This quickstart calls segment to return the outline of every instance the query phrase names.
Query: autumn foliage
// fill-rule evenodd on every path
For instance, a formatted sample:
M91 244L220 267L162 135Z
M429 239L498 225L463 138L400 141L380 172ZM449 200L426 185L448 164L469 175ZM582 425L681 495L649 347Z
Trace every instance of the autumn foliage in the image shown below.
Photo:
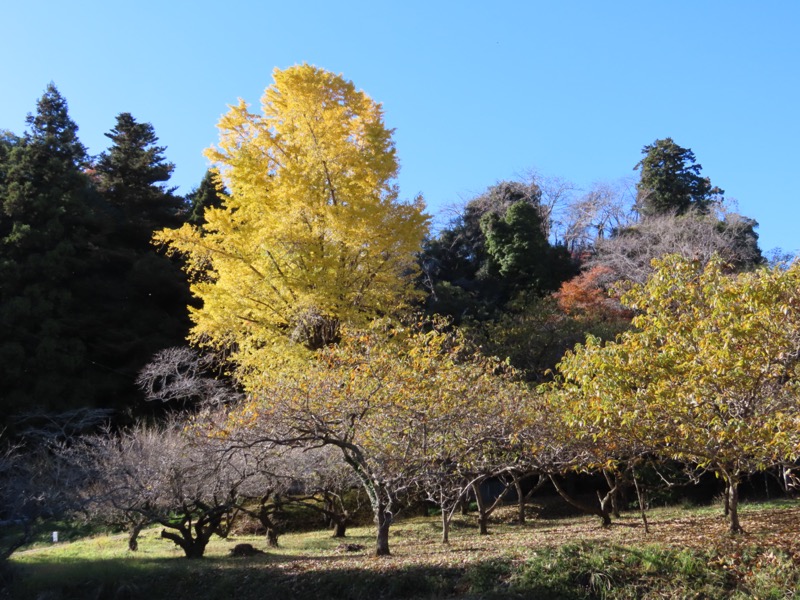
M655 272L644 285L636 286L622 298L624 303L637 311L632 330L623 333L616 342L603 343L594 337L567 354L558 367L563 380L553 388L558 410L569 426L620 457L627 452L647 452L714 472L726 483L731 532L741 531L736 510L738 485L747 475L778 465L792 464L800 450L798 393L800 365L800 265L759 270L732 275L718 258L704 265L674 255L655 262Z
M566 314L573 317L604 320L630 317L630 311L624 310L620 305L618 298L613 297L608 289L609 283L613 282L614 274L607 266L596 266L563 283L558 291L553 294L557 301L559 308Z
M375 316L400 309L416 294L412 284L417 269L414 257L428 228L421 200L400 202L395 183L398 167L391 130L384 125L381 106L340 76L306 64L274 72L275 82L264 93L260 114L252 113L242 100L219 121L220 142L207 153L216 164L219 181L228 191L221 208L206 208L203 227L189 226L160 232L155 240L183 256L193 280L192 292L203 304L190 310L194 325L191 335L194 342L231 350L240 369L257 369L308 348L314 350L338 340L342 324L363 325Z

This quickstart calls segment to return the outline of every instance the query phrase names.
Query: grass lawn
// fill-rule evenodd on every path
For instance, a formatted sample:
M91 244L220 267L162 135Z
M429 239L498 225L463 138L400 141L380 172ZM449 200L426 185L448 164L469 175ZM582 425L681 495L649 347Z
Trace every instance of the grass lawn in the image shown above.
M322 599L443 598L679 598L800 598L800 502L743 505L741 516L747 535L730 537L719 507L655 509L648 514L652 532L646 535L635 513L626 514L609 528L601 528L597 519L582 517L532 520L524 526L512 524L514 510L501 511L487 536L478 536L475 521L467 517L454 523L449 546L441 545L438 518L401 519L393 526L390 539L393 557L373 558L374 530L366 527L349 529L347 543L364 545L363 551L348 552L326 531L283 535L278 550L267 550L263 538L245 537L212 540L205 559L190 561L172 543L160 539L158 527L142 533L138 553L127 552L126 535L97 536L68 543L42 544L16 554L12 560L12 578L0 597L34 600L167 598L178 600L294 598ZM265 554L247 558L230 557L232 546L243 541L265 550Z

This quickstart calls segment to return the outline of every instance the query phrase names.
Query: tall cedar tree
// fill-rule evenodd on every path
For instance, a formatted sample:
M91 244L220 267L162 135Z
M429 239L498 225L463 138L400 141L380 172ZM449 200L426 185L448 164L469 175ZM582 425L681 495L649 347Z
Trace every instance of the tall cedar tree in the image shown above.
M116 126L106 135L114 143L107 151L101 154L95 166L99 190L110 204L118 211L118 233L130 237L132 241L147 246L154 230L179 224L184 207L182 199L173 193L176 188L168 188L164 185L170 178L175 166L164 158L165 147L157 145L158 139L151 124L138 122L130 113L120 113L116 119Z
M696 163L694 153L689 149L679 146L670 138L665 138L644 147L642 153L646 156L634 167L641 170L641 177L637 187L637 197L636 210L644 217L667 214L684 214L692 208L701 213L707 213L714 202L724 194L723 190L711 184L709 178L701 176L702 165Z
M78 126L70 119L66 101L51 82L37 104L36 114L27 116L29 130L19 141L4 135L2 178L0 182L2 213L0 233L0 386L3 418L20 410L76 403L91 395L91 382L81 376L87 366L87 349L81 334L86 315L74 288L90 269L96 253L92 242L97 233L91 210L93 200L90 182L83 171L87 158L86 150L77 137Z
M104 244L104 263L102 271L96 274L92 303L96 316L90 334L94 341L95 361L115 381L113 392L120 405L129 405L137 395L134 383L137 373L162 348L182 344L190 326L184 309L190 297L179 264L158 252L150 242L154 230L180 225L185 215L184 202L167 184L175 166L164 158L165 147L157 145L158 139L151 124L138 122L130 113L120 113L116 119L116 126L106 135L113 144L99 156L94 168L94 178L105 203L105 221L107 238Z

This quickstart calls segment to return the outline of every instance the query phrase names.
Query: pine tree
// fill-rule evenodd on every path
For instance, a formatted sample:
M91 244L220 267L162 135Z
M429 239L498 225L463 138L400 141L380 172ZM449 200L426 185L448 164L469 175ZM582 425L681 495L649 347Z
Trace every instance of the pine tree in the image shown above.
M165 147L157 145L158 139L151 123L139 123L129 112L117 115L115 127L106 135L113 143L99 156L93 170L98 191L104 202L106 234L101 244L104 258L103 269L95 273L91 283L93 294L87 301L93 308L95 318L87 326L93 361L103 372L109 391L120 404L129 404L139 397L134 385L137 373L159 349L181 344L187 335L188 323L185 308L189 300L188 287L178 264L157 251L150 242L153 232L164 227L180 225L186 213L184 201L167 185L175 166L164 157Z
M702 165L696 163L694 152L689 149L679 146L669 137L644 147L642 152L645 156L634 169L641 169L641 178L637 186L637 197L636 210L644 217L667 214L683 214L692 209L704 214L709 212L712 203L724 194L723 190L711 184L709 178L701 176Z
M138 122L130 113L120 113L116 119L116 126L106 135L113 143L109 149L101 154L95 166L98 188L102 195L116 210L119 233L141 245L148 246L152 231L168 226L174 226L180 224L184 207L182 199L174 194L175 189L164 185L170 178L175 166L164 158L165 147L157 145L158 139L151 124Z
M80 336L81 319L79 302L75 299L73 283L84 275L92 258L91 236L95 230L91 206L92 196L90 181L83 170L87 160L86 150L77 137L78 127L69 116L66 101L51 82L38 104L36 114L27 116L29 131L18 141L4 142L6 156L2 188L2 223L0 245L0 390L5 415L21 408L46 407L76 399L84 394L89 383L73 379L85 362L86 348Z
M188 223L198 226L204 222L204 212L206 208L220 208L223 204L223 197L217 183L217 176L213 170L209 169L206 172L199 186L187 195L187 199L189 215L187 219Z

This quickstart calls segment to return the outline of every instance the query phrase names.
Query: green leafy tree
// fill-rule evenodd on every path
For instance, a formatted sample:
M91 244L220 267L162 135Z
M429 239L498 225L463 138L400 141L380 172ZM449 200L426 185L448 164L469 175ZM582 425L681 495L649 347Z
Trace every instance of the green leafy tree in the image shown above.
M435 237L427 241L421 259L427 285L432 290L428 310L450 315L457 319L466 317L486 319L517 294L521 292L542 294L557 288L561 281L574 274L574 266L565 250L549 244L546 233L547 227L543 217L544 210L540 203L542 194L536 183L501 182L466 204L462 212Z
M657 140L652 144L645 146L641 152L646 156L634 167L641 170L641 177L637 187L637 195L636 210L644 217L667 214L682 214L693 209L705 214L711 207L725 192L719 188L711 185L709 178L701 176L702 165L696 163L694 153L689 149L679 146L670 138Z
M488 213L481 220L481 228L484 235L488 259L486 267L490 274L494 274L512 290L521 290L543 292L555 290L562 281L575 272L568 255L563 249L550 246L545 236L541 216L537 208L525 202L518 202L510 206L502 218L495 213Z

